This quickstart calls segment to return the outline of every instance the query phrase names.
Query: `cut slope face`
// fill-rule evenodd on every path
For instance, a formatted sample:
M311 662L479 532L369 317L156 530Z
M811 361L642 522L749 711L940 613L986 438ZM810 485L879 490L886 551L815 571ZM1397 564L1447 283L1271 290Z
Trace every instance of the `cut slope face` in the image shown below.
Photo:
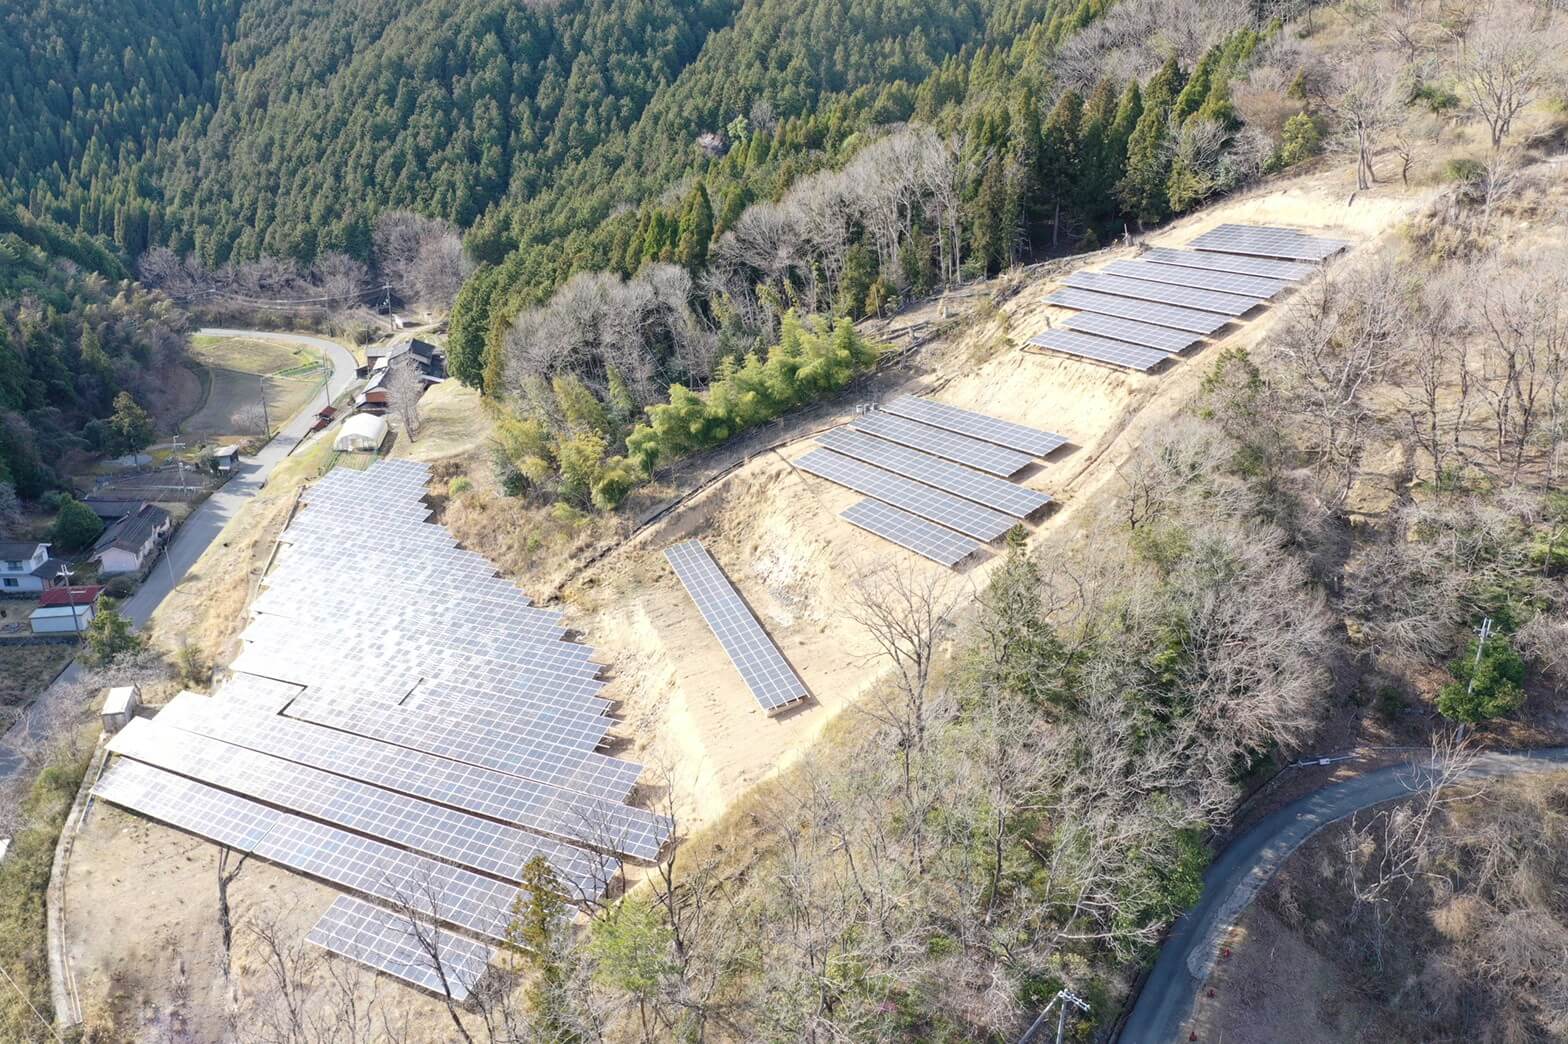
M838 516L861 500L858 494L803 472L796 464L815 444L804 437L778 451L760 456L694 496L597 566L568 592L591 642L611 659L609 696L619 700L640 759L665 777L683 832L717 817L754 783L799 759L837 714L866 695L886 669L869 638L846 613L857 579L890 568L946 572L943 566L920 558ZM1065 268L1028 278L993 316L926 350L923 372L899 390L1064 436L1069 446L1016 474L1013 480L1053 497L1054 512L1029 524L1032 544L1077 539L1106 524L1101 501L1114 488L1119 467L1144 434L1177 417L1197 392L1219 350L1212 343L1188 350L1180 365L1146 375L1063 356L1021 351L1018 345L1036 330L1060 323L1070 314L1048 302ZM665 546L699 536L815 696L809 710L766 718L662 561ZM1225 203L1151 235L1146 246L1177 249L1220 224L1288 225L1357 245L1377 235L1426 202L1418 192L1343 206L1348 192L1337 175L1298 180L1274 192ZM1288 293L1227 332L1220 346L1247 348L1266 334L1289 301ZM978 592L998 557L994 548L960 563L956 583ZM1084 268L1137 253L1119 247L1083 260ZM823 423L854 422L855 412L848 409Z

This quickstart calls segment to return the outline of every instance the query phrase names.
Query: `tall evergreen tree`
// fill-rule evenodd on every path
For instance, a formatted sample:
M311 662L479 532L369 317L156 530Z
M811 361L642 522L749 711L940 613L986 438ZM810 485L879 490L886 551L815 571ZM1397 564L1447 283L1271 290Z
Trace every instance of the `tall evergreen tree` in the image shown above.
M1171 121L1174 103L1183 83L1182 71L1173 55L1149 82L1143 96L1143 112L1128 142L1126 171L1118 185L1118 195L1126 211L1138 221L1140 227L1161 221L1169 214L1167 187L1170 170Z
M714 229L714 212L704 183L700 179L688 196L680 224L680 235L676 261L693 273L699 270L706 262L709 245Z
M1083 115L1081 98L1075 91L1069 90L1063 94L1045 122L1042 133L1040 190L1048 208L1052 231L1052 248L1059 246L1064 207L1071 207L1080 172L1079 147Z

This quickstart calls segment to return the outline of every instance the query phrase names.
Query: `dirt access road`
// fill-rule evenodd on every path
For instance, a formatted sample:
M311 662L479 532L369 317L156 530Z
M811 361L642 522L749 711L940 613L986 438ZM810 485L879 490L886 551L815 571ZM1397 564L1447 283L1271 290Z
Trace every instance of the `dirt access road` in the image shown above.
M256 494L272 471L306 437L314 415L306 407L287 422L264 448L240 464L235 476L198 506L177 530L165 553L135 594L119 607L137 628L143 626L159 604L223 530L244 503ZM328 402L337 397L355 380L357 361L347 349L325 338L303 335L204 327L196 333L204 336L255 338L307 346L321 353L332 365L327 391ZM37 712L54 693L78 677L78 665L73 661L55 682L31 706L5 740L0 742L0 782L8 778L22 763L20 748L42 717Z
M1153 969L1118 1039L1121 1044L1165 1044L1187 1040L1187 1024L1197 995L1208 978L1224 938L1244 910L1290 856L1316 832L1359 811L1408 796L1430 784L1430 765L1418 764L1385 768L1326 786L1272 814L1230 845L1204 874L1204 892L1198 903L1178 920L1166 938ZM1466 775L1471 779L1557 769L1568 763L1568 747L1481 755Z

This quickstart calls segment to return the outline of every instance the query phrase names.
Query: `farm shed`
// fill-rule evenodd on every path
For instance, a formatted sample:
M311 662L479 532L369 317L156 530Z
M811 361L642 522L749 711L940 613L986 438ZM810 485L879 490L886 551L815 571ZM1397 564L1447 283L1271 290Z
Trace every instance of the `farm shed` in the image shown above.
M344 423L333 444L335 450L344 451L374 451L379 448L387 436L388 428L387 422L383 418L369 414L361 413L350 418Z
M140 703L140 694L137 686L130 685L109 688L102 709L102 722L104 730L111 733L123 728L135 715Z

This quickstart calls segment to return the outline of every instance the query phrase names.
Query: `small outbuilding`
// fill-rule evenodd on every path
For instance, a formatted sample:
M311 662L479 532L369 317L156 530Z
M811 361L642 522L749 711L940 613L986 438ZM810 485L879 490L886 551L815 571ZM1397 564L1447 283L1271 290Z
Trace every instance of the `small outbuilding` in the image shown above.
M85 631L95 615L98 601L104 589L101 585L50 588L40 595L38 607L29 616L30 628L34 634L79 634Z
M231 445L215 448L212 452L210 459L212 469L219 473L230 473L234 471L238 464L241 447L237 445Z
M106 733L117 732L127 724L135 715L140 705L139 687L133 685L109 688L102 708L102 725Z
M340 451L366 451L373 452L380 448L387 436L388 426L384 418L366 413L359 413L349 418L342 426L333 443L334 449Z

